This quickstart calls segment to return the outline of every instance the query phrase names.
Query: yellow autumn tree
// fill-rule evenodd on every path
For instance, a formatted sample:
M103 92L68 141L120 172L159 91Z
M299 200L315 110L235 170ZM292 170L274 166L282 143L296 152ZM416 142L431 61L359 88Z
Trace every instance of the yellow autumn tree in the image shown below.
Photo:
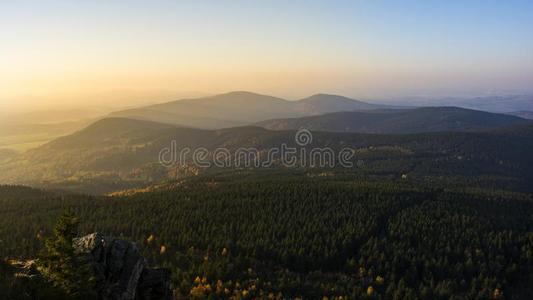
M374 293L374 288L371 286L370 285L367 289L367 294L368 296L372 296Z
M155 236L152 234L146 239L148 240L146 240L148 244L150 244L155 240Z
M503 297L503 293L501 289L497 288L495 288L493 292L493 298L496 299L502 299Z

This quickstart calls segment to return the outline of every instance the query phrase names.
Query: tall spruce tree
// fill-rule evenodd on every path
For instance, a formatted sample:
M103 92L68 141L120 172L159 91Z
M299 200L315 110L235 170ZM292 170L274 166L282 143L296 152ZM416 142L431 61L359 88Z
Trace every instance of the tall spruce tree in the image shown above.
M65 211L59 218L56 224L51 238L46 239L45 244L45 249L39 260L39 268L42 274L56 287L60 289L66 294L68 299L77 299L81 300L92 299L96 299L96 293L94 273L90 264L85 255L76 252L73 244L73 240L77 235L79 220L72 211Z

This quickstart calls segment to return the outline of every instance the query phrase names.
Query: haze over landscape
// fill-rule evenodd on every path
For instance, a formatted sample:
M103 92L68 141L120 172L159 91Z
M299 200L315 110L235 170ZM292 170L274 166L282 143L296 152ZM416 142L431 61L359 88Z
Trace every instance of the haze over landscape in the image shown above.
M180 98L221 93L234 90L246 90L292 99L302 98L315 93L332 93L357 98L398 98L402 96L476 96L531 93L532 63L530 54L533 50L532 31L533 8L530 1L499 1L489 4L483 1L337 1L333 3L317 1L271 1L259 5L246 1L219 2L165 1L141 2L107 1L73 2L48 0L5 2L0 3L0 32L2 39L0 62L0 101L2 109L49 107L59 104L70 106L119 104L125 106L144 104Z
M13 300L333 299L533 299L533 38L533 2L522 0L496 1L357 1L102 1L0 1L0 299Z

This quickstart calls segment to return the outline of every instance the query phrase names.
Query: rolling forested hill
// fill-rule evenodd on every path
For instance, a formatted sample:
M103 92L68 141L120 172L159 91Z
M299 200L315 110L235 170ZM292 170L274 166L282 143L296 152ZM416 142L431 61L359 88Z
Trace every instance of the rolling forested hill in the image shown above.
M211 157L215 149L223 147L231 151L241 148L253 147L261 154L270 149L286 144L292 147L298 147L294 140L296 131L272 131L256 127L244 127L219 130L200 130L144 121L114 118L102 120L72 135L58 139L43 146L19 155L0 165L0 182L79 190L94 193L103 193L147 185L173 178L179 178L217 170L217 168L201 168L186 160L184 165L165 167L159 163L159 153L176 141L176 151L185 148L196 149L200 147L205 148ZM355 151L353 168L325 170L335 172L354 172L363 176L400 177L404 175L423 180L452 180L458 184L480 184L510 187L522 190L532 188L528 181L532 178L533 155L531 151L533 144L533 128L530 124L487 132L427 133L404 135L381 135L346 133L313 132L312 144L305 147L327 147L336 151L348 147ZM282 168L278 160L273 163L272 168Z
M501 114L490 113L454 107L426 107L414 109L339 112L309 117L269 120L260 122L256 125L273 130L286 130L303 128L319 131L394 134L429 132L481 130L519 124L525 124L531 121L517 117Z

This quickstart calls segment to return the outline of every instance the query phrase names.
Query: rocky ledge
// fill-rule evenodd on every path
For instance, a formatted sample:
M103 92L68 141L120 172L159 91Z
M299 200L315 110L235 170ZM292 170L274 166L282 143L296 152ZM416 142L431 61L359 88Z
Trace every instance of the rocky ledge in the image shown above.
M74 239L75 249L81 253L86 253L94 268L97 281L97 286L99 299L104 300L168 300L172 299L172 292L170 288L170 270L166 269L152 269L147 267L147 262L140 254L138 249L134 243L99 234L98 232Z

